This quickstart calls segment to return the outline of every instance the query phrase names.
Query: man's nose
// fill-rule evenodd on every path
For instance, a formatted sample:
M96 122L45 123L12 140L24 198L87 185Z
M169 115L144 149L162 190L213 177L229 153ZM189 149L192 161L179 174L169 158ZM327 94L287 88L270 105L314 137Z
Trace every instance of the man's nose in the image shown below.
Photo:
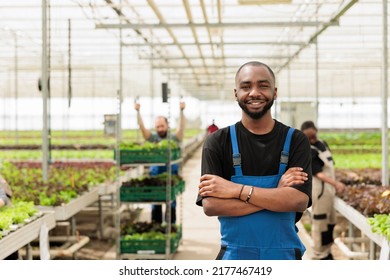
M250 90L249 95L252 96L261 96L262 94L259 88L258 87L254 87Z

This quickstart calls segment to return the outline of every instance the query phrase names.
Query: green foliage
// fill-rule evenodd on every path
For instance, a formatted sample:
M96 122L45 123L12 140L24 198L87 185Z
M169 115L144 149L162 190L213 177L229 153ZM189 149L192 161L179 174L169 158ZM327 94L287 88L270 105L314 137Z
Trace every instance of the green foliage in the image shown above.
M48 196L46 193L40 193L39 196L39 205L44 206L49 206L56 205L57 203L57 194L53 194Z
M153 222L154 223L144 222L138 222L125 225L121 228L121 233L123 240L165 240L166 236L167 224L161 224ZM175 238L178 230L178 225L171 225L171 239Z
M167 235L163 233L159 232L153 232L154 231L150 232L140 233L136 233L129 235L125 235L123 238L123 240L166 240ZM172 233L171 235L171 239L177 238L176 237L176 233Z
M51 142L52 145L102 145L110 147L106 150L102 149L84 150L51 150L51 156L52 160L69 159L82 159L86 158L99 159L112 159L112 149L115 147L116 141L115 137L111 136L105 136L102 131L52 131ZM34 159L38 160L42 159L42 150L18 150L10 149L8 150L0 150L0 161L5 160L19 160ZM42 145L42 138L41 131L18 131L18 145ZM137 141L142 139L138 130L123 130L122 135L125 143L134 143ZM9 131L0 131L0 141L1 145L13 145L17 146L13 132ZM199 129L186 129L184 133L184 138L189 139L197 135L203 131Z
M164 139L157 143L149 142L147 141L141 144L140 143L132 142L124 142L120 143L120 149L127 150L136 150L151 151L155 150L164 149L165 150L169 148L174 149L178 148L178 144L175 141L171 140Z
M373 168L381 168L382 164L381 159L382 158L380 153L377 154L373 153L368 153L358 154L360 153L352 154L338 154L337 152L333 152L332 154L335 161L335 164L336 168L349 169Z
M122 183L122 187L137 187L152 186L154 187L163 186L165 187L167 183L167 177L168 173L165 172L154 176L143 176L136 178L131 179L128 181ZM184 179L181 176L177 175L172 175L171 178L171 185L174 186L178 184L178 183Z
M376 131L374 132L319 132L319 137L327 142L331 146L338 146L351 145L353 146L358 145L381 146L381 133Z
M12 224L12 219L11 215L4 212L0 212L0 230L8 230Z
M89 191L90 188L106 181L113 181L115 178L115 166L111 163L88 162L66 163L54 163L50 166L48 176L48 182L43 182L42 170L40 164L14 163L6 162L0 167L0 172L11 187L13 191L13 195L14 199L24 201L33 201L36 205L55 206L68 203L72 199L85 192Z
M376 214L372 217L368 218L368 223L370 224L372 231L373 232L378 234L383 235L390 241L390 214Z
M84 158L93 159L112 159L112 150L54 150L50 152L53 160L68 159L86 159ZM4 159L11 160L25 160L29 159L42 160L42 151L38 150L0 150L0 160Z
M38 211L34 206L33 202L15 201L9 206L7 206L0 208L0 230L8 230L12 224L22 224L26 221L25 220L31 217L37 213Z
M51 130L51 144L55 145L84 144L89 144L115 145L116 141L115 136L105 136L103 130L89 130L83 131L75 130L77 131L67 130ZM42 131L18 131L18 144L27 145L42 145ZM13 131L0 131L0 141L2 145L14 145L16 142ZM128 141L135 141L140 138L140 133L138 129L127 129L122 131L122 137ZM184 132L184 138L188 139L204 131L200 129L186 129Z

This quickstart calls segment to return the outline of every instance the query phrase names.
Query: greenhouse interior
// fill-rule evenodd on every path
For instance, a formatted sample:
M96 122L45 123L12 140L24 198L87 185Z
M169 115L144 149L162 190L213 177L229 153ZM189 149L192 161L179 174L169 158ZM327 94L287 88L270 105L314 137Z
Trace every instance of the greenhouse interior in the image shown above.
M295 249L294 259L313 260L390 260L390 222L388 79L388 0L25 0L0 0L0 260L192 260L253 259L250 254L236 252L249 232L231 230L241 225L264 235L286 221L265 223L269 217L293 213L291 232L276 232L279 245L271 244L273 240L253 242L257 259L290 259L290 254L262 254L271 246ZM273 157L273 162L287 165L287 169L271 188L245 181L244 177L268 177L267 171L246 173L245 156L241 157L244 175L235 181L233 176L241 166L232 153L233 135L228 128L236 123L238 147L263 163L253 160L251 170L271 164L268 158ZM271 130L262 130L266 120L275 125L294 128L290 151L284 163L282 146L274 146L285 140L260 143ZM283 185L292 167L302 167L307 181ZM229 201L246 209L258 209L245 212L224 210ZM250 70L266 77L240 82ZM305 200L305 207L291 206L283 200L288 195L289 200ZM255 140L268 149L261 155L256 155ZM290 246L291 240L283 240L289 233L304 251ZM225 200L230 199L220 211L211 211ZM251 142L240 144L246 132ZM306 133L315 131L316 143ZM306 121L312 121L313 127L303 128ZM265 193L274 199L269 201L260 195ZM267 98L271 89L274 100ZM272 156L276 149L282 156Z

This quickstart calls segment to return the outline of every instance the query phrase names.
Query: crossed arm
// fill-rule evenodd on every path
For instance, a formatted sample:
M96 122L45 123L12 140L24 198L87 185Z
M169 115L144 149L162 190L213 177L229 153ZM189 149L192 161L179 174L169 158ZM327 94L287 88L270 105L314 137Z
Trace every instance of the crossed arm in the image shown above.
M202 203L205 214L209 216L240 216L250 214L265 209L278 212L286 212L290 211L297 212L302 212L307 208L309 197L304 193L290 186L304 184L308 179L308 175L299 167L289 168L280 180L277 188L253 188L249 203L245 203L252 186L244 186L241 193L242 184L238 184L227 180L215 175L206 174L201 177L201 181L199 185L199 195L203 198Z

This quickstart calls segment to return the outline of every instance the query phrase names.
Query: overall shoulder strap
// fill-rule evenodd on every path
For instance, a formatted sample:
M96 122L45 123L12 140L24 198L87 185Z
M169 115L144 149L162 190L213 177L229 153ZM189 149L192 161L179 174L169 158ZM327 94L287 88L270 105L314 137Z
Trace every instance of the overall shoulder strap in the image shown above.
M286 170L288 162L289 157L289 153L292 136L295 129L290 127L287 134L281 155L280 159L279 172L278 174L284 174Z
M232 153L233 161L233 166L235 170L235 175L242 176L241 161L241 155L239 152L238 144L237 139L235 125L231 125L230 128L230 134L232 145L233 155Z
M311 145L311 149L312 149L318 152L319 153L323 152L315 146L313 145Z

